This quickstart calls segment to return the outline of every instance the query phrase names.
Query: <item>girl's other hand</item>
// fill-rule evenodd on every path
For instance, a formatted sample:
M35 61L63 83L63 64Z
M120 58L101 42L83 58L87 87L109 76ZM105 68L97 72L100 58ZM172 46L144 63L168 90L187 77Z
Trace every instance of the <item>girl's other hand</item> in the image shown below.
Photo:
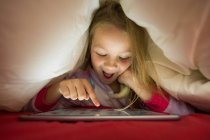
M136 83L134 83L134 78L130 70L131 69L127 69L126 71L121 74L118 78L118 80L120 83L125 85L131 88L133 88L134 85L135 87Z
M74 100L78 99L79 100L88 100L90 98L96 107L100 106L100 104L93 89L91 85L88 81L87 79L69 79L67 80L61 81L59 84L59 91L65 98Z
M144 88L140 83L138 83L136 78L132 73L129 68L128 70L127 68L127 70L119 76L118 81L123 84L129 87L144 101L148 100L150 99L152 95L152 91L149 89Z

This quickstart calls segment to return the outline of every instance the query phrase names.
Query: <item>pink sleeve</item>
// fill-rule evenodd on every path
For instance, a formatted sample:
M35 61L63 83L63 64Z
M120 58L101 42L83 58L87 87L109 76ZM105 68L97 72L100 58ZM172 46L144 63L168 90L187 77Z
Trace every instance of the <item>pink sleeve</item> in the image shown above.
M49 111L51 109L55 106L57 102L50 104L46 104L44 101L44 99L49 87L45 87L41 90L40 91L35 98L33 102L34 109L37 111L41 111L41 112L45 111Z
M171 114L184 115L186 115L194 113L194 108L189 105L186 103L182 101L176 99L171 96L163 96L160 94L159 94L157 90L152 92L154 93L153 94L150 100L149 100L144 103L150 110L158 112L163 112ZM163 92L163 93L166 91L162 90ZM163 94L166 95L168 95L167 94Z
M151 99L143 103L150 109L150 110L158 112L164 112L165 110L168 106L169 102L169 98L167 96L161 95L156 89L154 92L153 90L153 94L151 98Z

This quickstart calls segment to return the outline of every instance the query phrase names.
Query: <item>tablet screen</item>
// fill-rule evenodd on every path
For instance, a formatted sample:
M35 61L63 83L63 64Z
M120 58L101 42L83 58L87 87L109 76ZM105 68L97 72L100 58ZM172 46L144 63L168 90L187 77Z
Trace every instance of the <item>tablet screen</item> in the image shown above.
M96 109L78 108L73 108L69 109L60 109L47 112L33 114L23 115L19 117L23 120L39 120L58 121L78 121L85 120L89 121L102 120L177 120L181 117L177 115L172 115L163 113L159 113L151 111L140 109L128 109L124 110L112 109Z

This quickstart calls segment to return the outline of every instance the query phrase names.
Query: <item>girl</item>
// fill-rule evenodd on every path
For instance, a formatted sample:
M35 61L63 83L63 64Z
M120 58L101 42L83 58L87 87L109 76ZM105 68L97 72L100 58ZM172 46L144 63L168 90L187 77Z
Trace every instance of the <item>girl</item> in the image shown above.
M178 114L189 114L192 110L188 106L181 102L179 102L173 98L168 96L164 91L160 90L158 83L153 81L149 76L148 71L155 71L147 49L148 48L147 41L148 36L146 30L138 26L132 21L126 17L119 3L111 1L108 1L103 3L99 9L95 11L92 21L89 28L88 47L86 58L87 62L84 64L83 69L78 70L72 75L68 75L62 80L56 83L42 89L32 100L26 108L31 110L40 111L46 111L58 108L64 108L76 106L80 106L84 107L96 105L97 106L117 108L130 107L135 101L138 108L142 104L154 111Z

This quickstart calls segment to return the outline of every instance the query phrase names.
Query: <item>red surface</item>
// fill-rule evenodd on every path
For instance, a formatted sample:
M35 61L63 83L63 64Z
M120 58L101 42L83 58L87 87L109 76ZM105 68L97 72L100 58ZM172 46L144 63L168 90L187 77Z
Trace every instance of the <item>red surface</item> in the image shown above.
M0 140L36 140L40 139L47 140L59 139L64 140L82 140L86 139L91 140L131 140L135 139L142 140L196 140L210 140L210 115L204 114L195 114L188 116L184 116L178 121L112 121L90 122L63 122L31 121L22 121L18 120L18 116L22 113L16 113L0 112Z

